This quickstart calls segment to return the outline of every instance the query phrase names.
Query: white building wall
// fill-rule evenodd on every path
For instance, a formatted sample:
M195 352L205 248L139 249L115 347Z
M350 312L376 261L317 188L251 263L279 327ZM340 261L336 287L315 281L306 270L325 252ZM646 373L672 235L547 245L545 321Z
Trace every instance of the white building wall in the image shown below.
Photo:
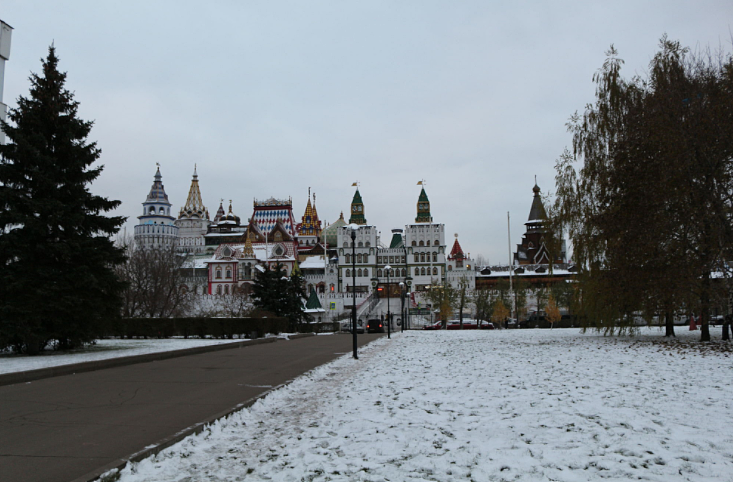
M204 236L207 232L207 228L210 222L206 219L192 218L181 218L174 221L174 225L178 228L178 238L177 251L185 253L200 254L204 252L205 245Z
M5 63L10 57L10 53L12 33L12 27L11 27L0 19L0 119L6 122L7 112L7 105L3 102L4 88L4 83ZM5 144L6 140L5 134L0 129L0 144Z
M375 226L367 225L360 225L357 231L355 241L355 245L352 249L351 230L348 226L339 228L337 237L340 288L337 290L344 293L353 283L352 269L357 269L356 286L357 291L371 291L372 287L371 279L375 276L376 259L379 242L379 235ZM355 254L357 262L351 259Z
M408 253L408 264L410 268L412 279L412 290L417 291L423 290L433 282L442 283L445 278L446 270L446 259L445 228L443 224L425 223L405 225L404 240Z

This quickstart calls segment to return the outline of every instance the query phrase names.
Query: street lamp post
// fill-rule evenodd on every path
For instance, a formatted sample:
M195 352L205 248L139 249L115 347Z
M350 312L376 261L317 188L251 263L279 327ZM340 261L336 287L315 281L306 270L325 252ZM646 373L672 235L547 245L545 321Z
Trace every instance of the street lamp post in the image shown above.
M357 320L356 301L355 278L356 271L355 264L356 257L355 256L355 247L356 231L357 227L353 224L349 227L351 228L352 252L352 296L353 301L352 306L352 326L353 348L353 358L358 360L357 347Z
M401 331L403 334L406 321L404 305L405 299L405 284L402 282L399 283L401 294Z
M390 292L389 294L390 286L390 273L392 269L390 265L386 265L385 270L387 277L387 315L388 339L391 338L391 324L390 303Z

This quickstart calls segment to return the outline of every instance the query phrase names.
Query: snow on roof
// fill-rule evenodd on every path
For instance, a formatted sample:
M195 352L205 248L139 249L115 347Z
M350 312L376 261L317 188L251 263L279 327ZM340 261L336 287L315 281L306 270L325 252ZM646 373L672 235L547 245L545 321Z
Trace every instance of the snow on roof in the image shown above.
M195 269L202 269L206 268L209 262L215 259L211 256L204 257L199 257L191 259L184 261L181 267L184 269L191 269L192 267Z
M312 256L305 259L300 265L300 269L325 269L326 263L323 256Z
M511 276L519 276L523 277L532 276L551 276L550 271L547 265L533 266L522 265L518 266L513 266L514 270L522 268L523 272L513 272ZM509 266L502 266L500 267L489 267L490 271L490 274L482 274L480 270L476 272L476 276L482 278L492 278L509 277ZM556 268L553 269L552 276L569 276L575 274L566 268ZM544 271L535 271L541 267Z

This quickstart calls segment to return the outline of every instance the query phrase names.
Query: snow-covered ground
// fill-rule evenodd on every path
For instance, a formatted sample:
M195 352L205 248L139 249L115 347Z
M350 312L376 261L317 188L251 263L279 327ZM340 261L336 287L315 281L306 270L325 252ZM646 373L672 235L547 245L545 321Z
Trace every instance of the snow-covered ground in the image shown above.
M247 340L207 339L100 339L93 345L70 352L55 352L51 350L45 351L37 356L16 355L0 352L0 374L24 371L91 361L169 351L217 344L237 342Z
M733 481L733 392L729 343L698 344L699 333L678 328L678 339L667 342L657 329L645 329L641 336L616 338L569 330L454 331L408 332L377 340L360 351L360 360L344 356L307 374L265 398L152 457L122 469L120 481L393 481L589 481L601 480L698 481ZM718 339L720 328L710 330Z

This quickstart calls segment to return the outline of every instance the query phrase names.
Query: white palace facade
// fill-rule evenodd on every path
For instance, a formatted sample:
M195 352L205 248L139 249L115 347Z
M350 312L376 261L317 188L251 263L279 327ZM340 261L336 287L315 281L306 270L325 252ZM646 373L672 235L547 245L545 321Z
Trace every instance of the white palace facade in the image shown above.
M151 248L172 247L188 257L183 266L188 289L200 294L223 295L249 291L258 272L281 263L289 274L298 269L306 284L307 292L315 291L324 306L342 308L355 292L358 299L365 299L377 290L382 294L388 289L394 297L404 288L408 292L420 292L435 284L449 283L457 288L460 278L467 278L472 289L475 285L473 263L460 247L457 238L450 253L446 244L444 224L434 222L430 212L430 202L423 186L418 197L416 219L402 228L392 229L388 238L383 240L377 226L367 223L364 204L357 186L351 205L348 224L342 216L329 226L322 226L315 204L315 194L310 195L301 222L296 222L292 209L292 199L255 201L252 216L244 223L234 214L231 201L226 214L222 203L213 221L203 202L196 169L193 175L187 200L176 218L170 215L171 205L163 187L161 174L158 168L151 189L143 205L143 212L135 229L135 239L138 244Z

